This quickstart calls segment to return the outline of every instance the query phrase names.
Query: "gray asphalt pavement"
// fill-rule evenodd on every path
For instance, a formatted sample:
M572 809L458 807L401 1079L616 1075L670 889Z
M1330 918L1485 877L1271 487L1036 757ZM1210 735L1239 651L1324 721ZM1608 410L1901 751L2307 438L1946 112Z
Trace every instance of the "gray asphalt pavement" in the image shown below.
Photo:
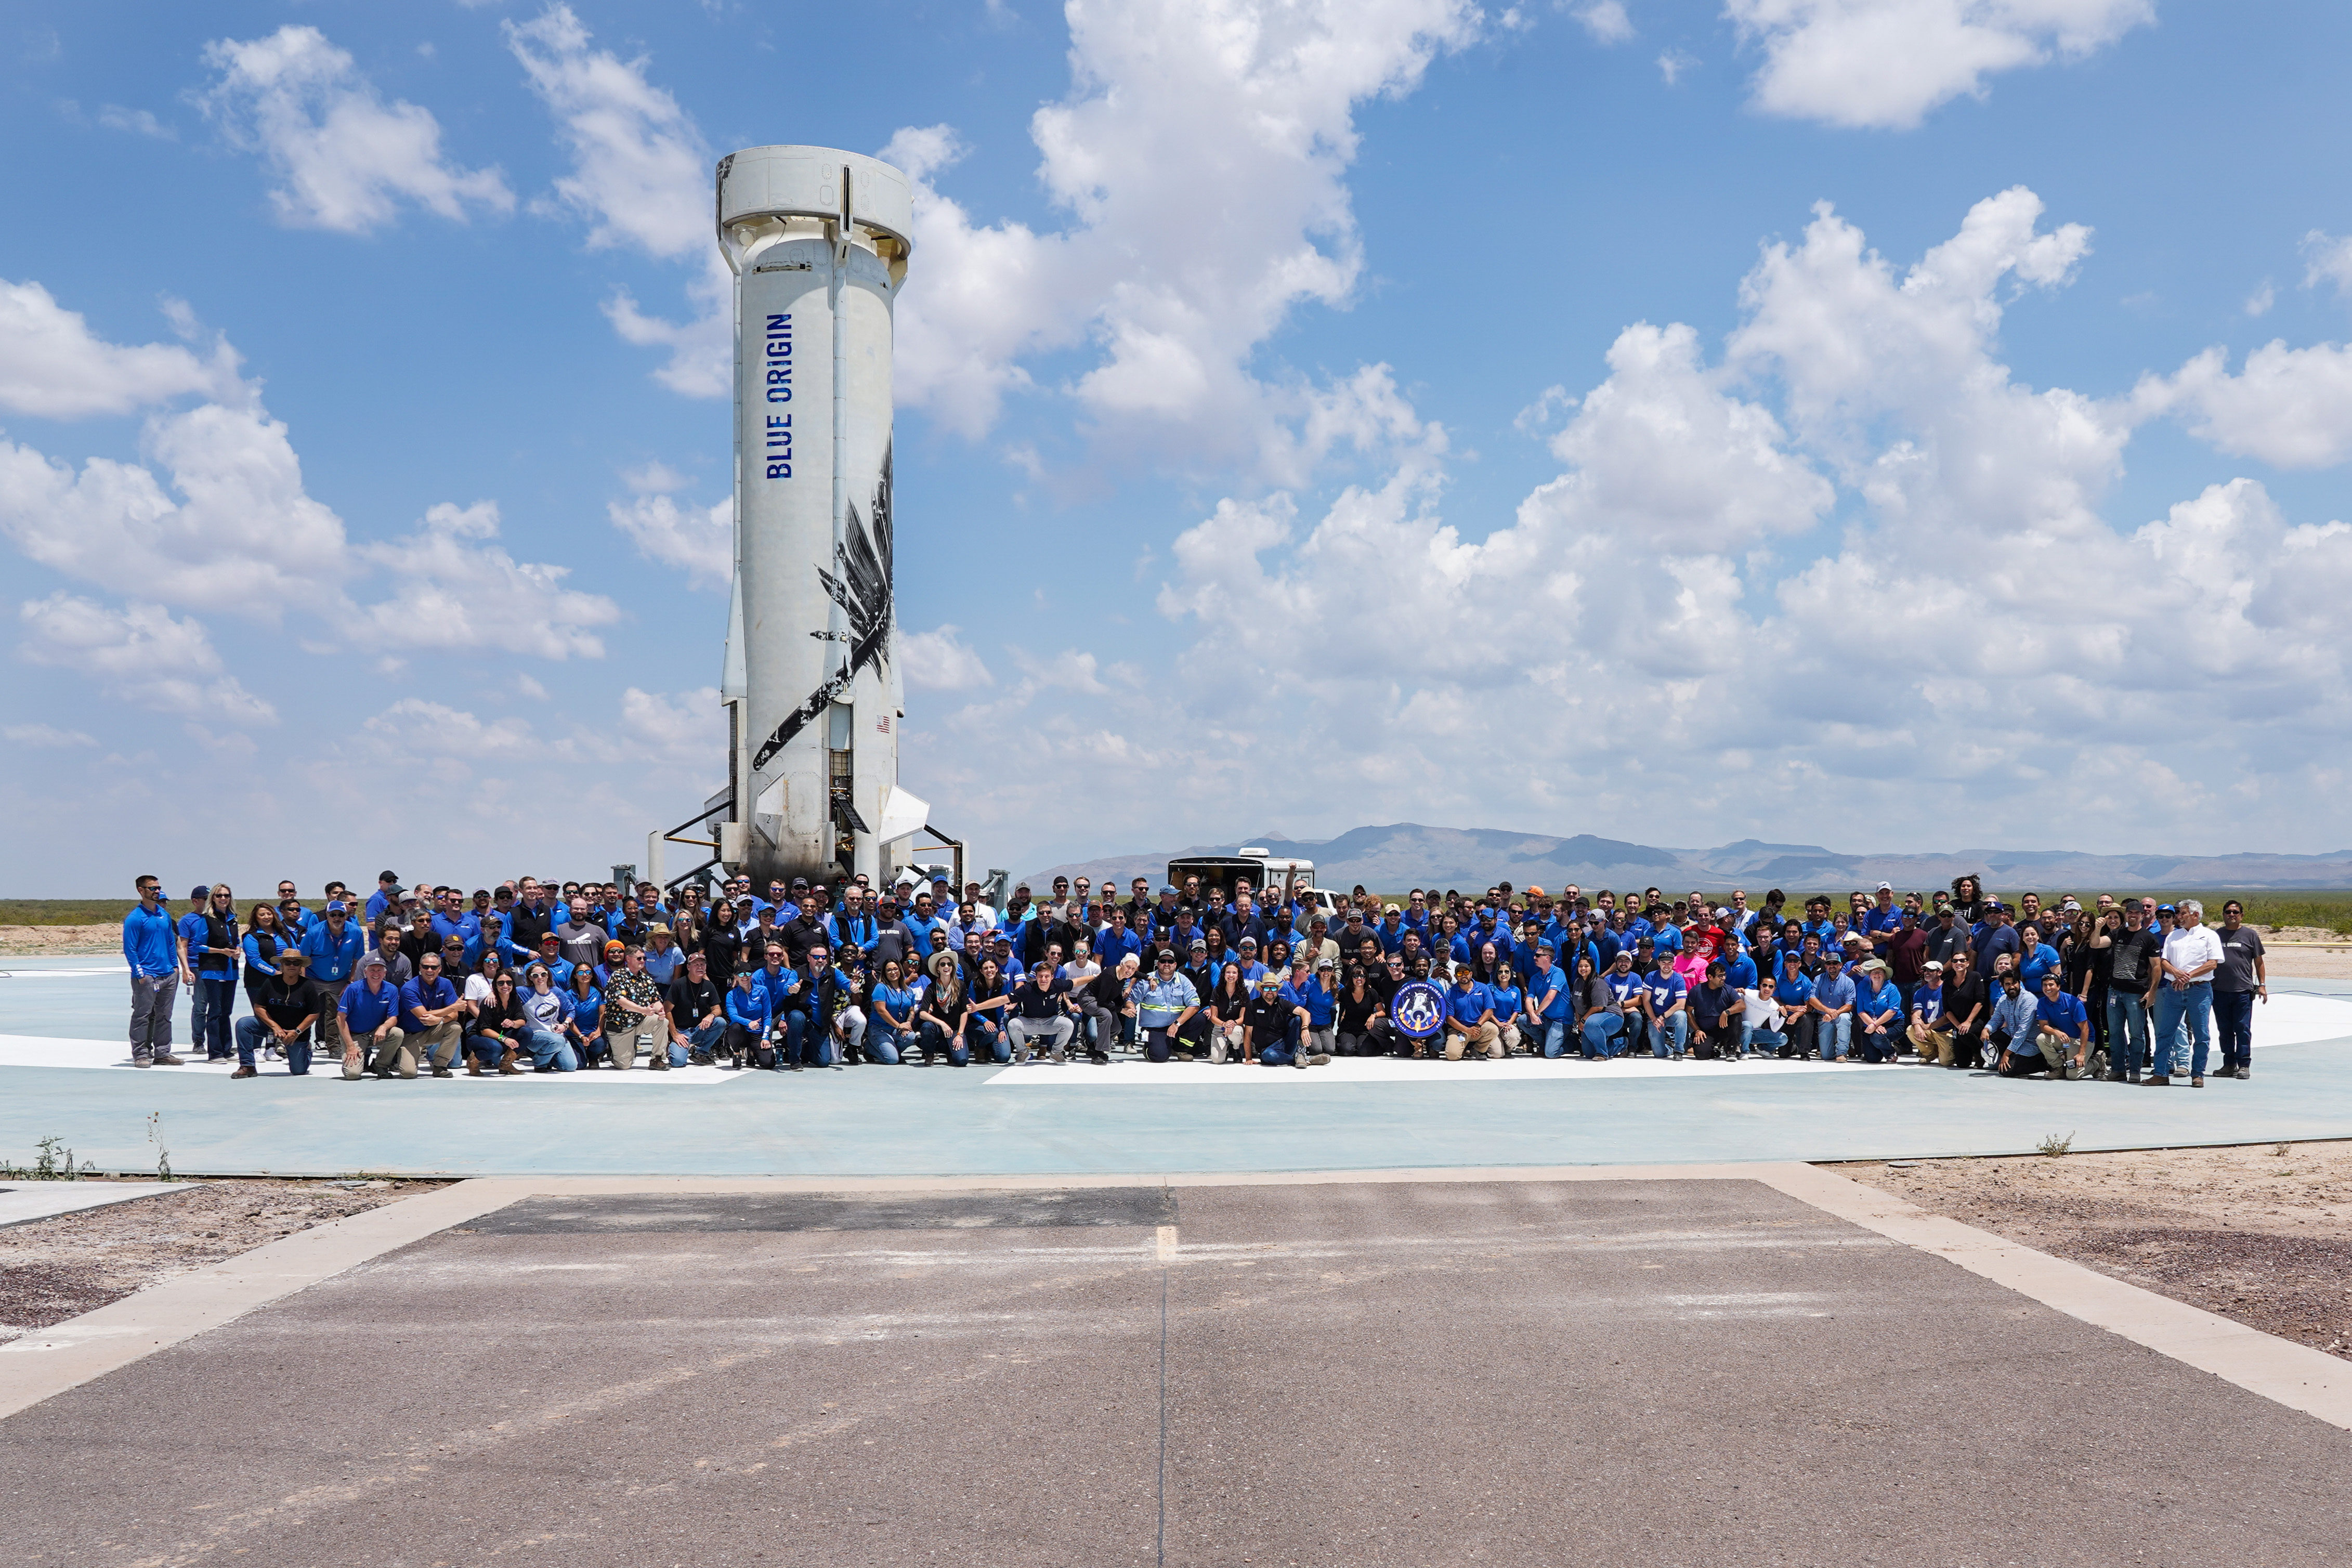
M0 1422L0 1563L467 1565L484 1563L1104 1565L1134 1563L2311 1564L2347 1561L2352 1437L1748 1181L1598 1183L1328 1184L870 1198L776 1195L533 1199L404 1249Z

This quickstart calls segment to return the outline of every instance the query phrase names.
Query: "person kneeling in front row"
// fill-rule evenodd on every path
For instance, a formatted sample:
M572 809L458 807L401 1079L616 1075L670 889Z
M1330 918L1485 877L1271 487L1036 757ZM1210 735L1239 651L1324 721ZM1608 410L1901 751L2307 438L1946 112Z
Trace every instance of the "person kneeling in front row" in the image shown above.
M452 1065L462 1047L463 1032L459 1019L465 1006L455 985L443 974L441 955L429 950L417 959L417 973L401 988L400 1029L386 1037L369 1067L380 1079L396 1075L404 1079L416 1079L420 1063L428 1063L433 1078L452 1078Z

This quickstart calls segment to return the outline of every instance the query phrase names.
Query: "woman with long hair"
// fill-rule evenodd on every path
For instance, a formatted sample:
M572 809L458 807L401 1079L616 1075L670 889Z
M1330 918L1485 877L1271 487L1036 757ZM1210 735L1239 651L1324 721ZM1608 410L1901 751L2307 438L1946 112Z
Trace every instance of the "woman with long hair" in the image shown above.
M299 938L287 941L275 909L270 903L257 901L250 907L246 933L241 943L245 957L244 988L254 1011L258 1013L260 994L268 982L279 974L274 959L281 945L299 946Z
M1498 1037L1502 1056L1515 1055L1522 1037L1518 1026L1524 1013L1525 991L1517 978L1513 965L1507 960L1495 963L1492 981L1486 982L1492 997L1491 1010L1498 1026ZM1494 943L1484 944L1484 951L1492 953Z
M1206 1004L1211 1024L1211 1063L1223 1064L1228 1059L1228 1051L1238 1052L1238 1059L1245 1065L1251 1058L1244 1029L1244 1015L1250 997L1239 963L1229 962L1223 966L1217 984Z
M1011 1060L1011 1046L1004 1028L1012 995L996 958L982 957L969 993L964 1021L965 1038L971 1050L986 1049L994 1061L1001 1064Z
M518 995L525 1021L520 1037L521 1045L530 1052L537 1072L575 1071L581 1064L563 1031L572 1013L568 994L553 988L549 966L535 961L526 969L529 989Z
M1956 877L1951 883L1952 902L1959 921L1971 926L1981 921L1984 900L1981 877L1972 873Z
M488 980L490 995L476 1002L474 1016L468 1020L464 1038L468 1053L467 1076L480 1077L482 1062L492 1062L499 1075L515 1076L521 1074L515 1057L522 1043L522 1032L530 1022L517 994L513 973L499 965L494 953L485 952L479 977Z
M602 1047L602 1018L604 1003L595 967L583 962L572 970L568 994L572 1011L564 1029L583 1067L591 1062Z
M969 1065L970 1052L964 1038L963 1023L968 1008L959 962L953 953L942 946L934 952L925 964L931 980L915 1014L923 1036L927 1066L933 1048L943 1043L951 1065L960 1068Z
M1379 1048L1373 1027L1386 1016L1385 1005L1378 991L1370 986L1369 972L1362 964L1351 965L1349 981L1338 1002L1336 1054L1345 1057L1376 1055Z

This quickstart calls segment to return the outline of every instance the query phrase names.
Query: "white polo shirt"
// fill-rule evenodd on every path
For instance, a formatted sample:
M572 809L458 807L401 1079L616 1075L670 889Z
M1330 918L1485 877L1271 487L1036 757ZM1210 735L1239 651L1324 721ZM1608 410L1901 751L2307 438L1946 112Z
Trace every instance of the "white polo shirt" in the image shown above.
M2166 937L2161 955L2167 965L2176 970L2186 970L2209 962L2218 966L2225 954L2220 938L2212 928L2201 923L2194 928L2176 929ZM2209 971L2189 984L2210 984L2214 978L2215 971Z

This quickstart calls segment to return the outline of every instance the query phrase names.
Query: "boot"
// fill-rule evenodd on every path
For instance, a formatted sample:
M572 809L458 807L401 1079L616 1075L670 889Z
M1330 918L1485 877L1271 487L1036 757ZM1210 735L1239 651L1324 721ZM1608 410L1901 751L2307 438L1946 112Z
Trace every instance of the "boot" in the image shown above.
M522 1070L518 1064L517 1051L510 1047L503 1054L498 1067L498 1072L502 1076L521 1076Z

